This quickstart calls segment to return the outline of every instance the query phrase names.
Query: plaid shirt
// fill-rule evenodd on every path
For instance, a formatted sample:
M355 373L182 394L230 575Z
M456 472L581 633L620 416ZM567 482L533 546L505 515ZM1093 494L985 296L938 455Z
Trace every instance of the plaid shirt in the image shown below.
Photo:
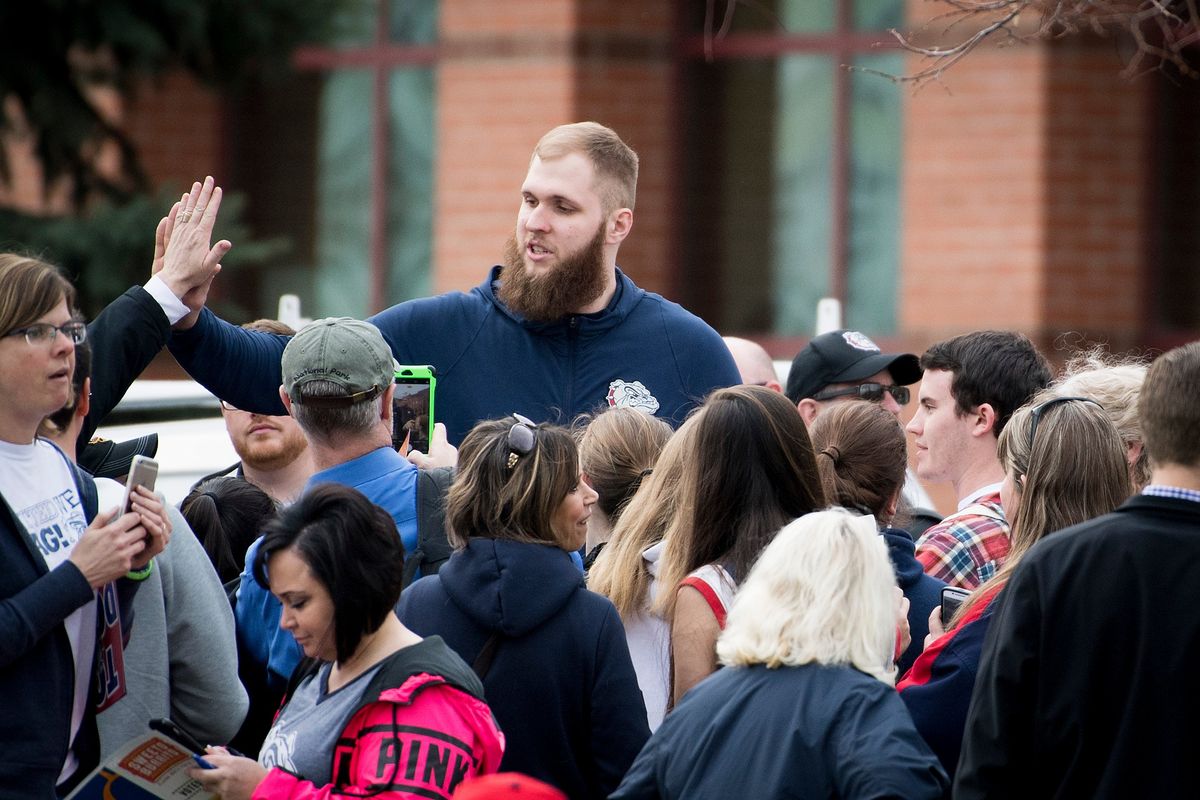
M926 573L952 586L973 589L995 575L1006 559L1010 548L1010 530L1001 507L998 492L979 498L976 502L949 516L940 523L929 528L919 539L916 546L916 556Z
M1142 491L1142 494L1152 496L1186 500L1196 502L1200 502L1200 493L1194 490L1158 484L1147 485Z

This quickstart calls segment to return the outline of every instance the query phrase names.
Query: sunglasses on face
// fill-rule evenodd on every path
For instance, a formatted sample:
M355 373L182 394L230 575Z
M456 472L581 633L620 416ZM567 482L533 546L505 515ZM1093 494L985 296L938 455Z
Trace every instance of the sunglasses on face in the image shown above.
M908 387L869 382L846 388L825 390L814 395L812 399L820 401L846 396L856 396L861 399L871 402L882 402L885 393L890 394L899 405L906 405L910 399L910 391Z
M37 323L27 326L11 330L3 335L6 337L22 335L30 345L47 345L53 342L60 332L76 345L83 343L87 337L87 328L83 322L71 321L60 326L56 326L49 323Z

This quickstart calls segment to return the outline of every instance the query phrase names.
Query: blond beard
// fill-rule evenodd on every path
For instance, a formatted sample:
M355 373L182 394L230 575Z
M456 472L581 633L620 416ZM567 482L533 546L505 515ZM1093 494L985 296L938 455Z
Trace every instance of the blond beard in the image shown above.
M506 241L498 297L508 308L527 320L538 322L551 322L559 320L585 307L603 293L606 283L606 267L604 263L604 225L602 224L591 242L578 251L562 258L557 266L545 275L534 276L526 269L523 250L517 244L515 234Z

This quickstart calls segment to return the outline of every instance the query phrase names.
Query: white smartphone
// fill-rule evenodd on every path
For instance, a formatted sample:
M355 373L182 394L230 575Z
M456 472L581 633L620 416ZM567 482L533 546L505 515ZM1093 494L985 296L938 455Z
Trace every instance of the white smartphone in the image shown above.
M131 496L135 486L143 486L153 492L159 467L157 461L142 455L136 455L132 460L129 473L128 472L120 514L123 515L132 511Z

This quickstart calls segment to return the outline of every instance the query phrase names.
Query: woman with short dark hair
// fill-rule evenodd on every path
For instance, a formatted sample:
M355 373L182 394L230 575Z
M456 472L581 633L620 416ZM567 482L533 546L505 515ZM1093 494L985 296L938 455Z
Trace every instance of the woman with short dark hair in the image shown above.
M269 588L282 604L281 627L291 632L306 656L292 677L283 705L256 762L213 747L207 757L216 769L195 769L191 774L227 800L320 797L335 794L389 798L413 797L449 798L463 778L497 771L504 741L483 698L482 687L470 668L437 637L424 639L407 629L392 612L401 588L404 554L391 517L355 490L335 483L315 486L267 526L253 565L254 579ZM405 766L419 758L430 764L435 749L447 768L414 770Z
M616 786L648 735L645 711L618 614L610 601L584 589L581 573L567 554L583 545L596 494L582 478L575 442L567 430L516 416L478 423L460 445L457 476L447 498L447 524L456 551L436 575L421 579L406 590L397 609L401 620L420 635L438 634L481 675L490 703L507 738L503 770L521 772L554 784L573 798L605 798Z

